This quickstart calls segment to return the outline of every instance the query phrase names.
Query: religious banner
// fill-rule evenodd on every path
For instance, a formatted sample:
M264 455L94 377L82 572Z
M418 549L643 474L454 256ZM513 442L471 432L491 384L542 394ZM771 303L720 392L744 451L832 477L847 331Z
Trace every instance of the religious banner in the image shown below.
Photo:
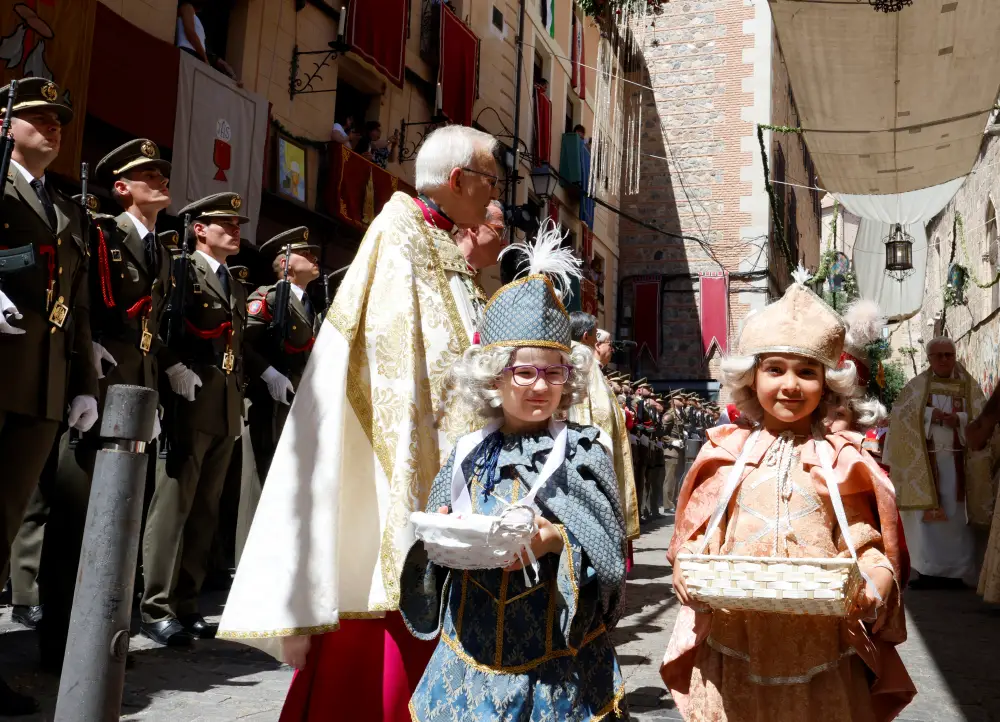
M0 11L0 58L2 70L0 85L6 85L13 79L28 77L43 77L58 84L61 102L72 108L75 117L63 130L60 154L47 170L75 179L79 178L81 149L86 111L91 51L93 38L96 0L24 0L20 2L4 2Z
M330 175L325 198L328 212L340 221L360 230L365 229L397 190L415 195L414 189L401 181L397 177L352 151L345 145L331 143L329 147Z
M722 354L728 353L728 339L729 317L728 298L729 276L728 272L705 272L699 276L699 300L703 350L706 356L710 354L713 346L717 346Z
M410 0L355 0L349 3L349 14L346 36L352 52L373 66L397 87L402 88L405 64L406 41Z
M535 124L534 151L536 167L549 164L551 155L551 137L552 105L550 100L542 86L536 85L534 90L535 104Z
M438 77L441 90L441 111L451 122L471 127L473 119L473 108L477 93L480 39L448 6L441 5L440 55Z
M633 340L637 345L637 359L641 357L644 351L649 354L654 363L658 362L659 356L661 289L661 278L647 276L648 280L638 280L634 282L633 323Z
M244 201L240 212L251 220L244 226L243 235L254 243L262 190L261 182L268 131L268 102L264 97L237 87L233 81L193 56L181 52L173 146L170 213L176 215L182 207L203 197L222 192L238 192Z

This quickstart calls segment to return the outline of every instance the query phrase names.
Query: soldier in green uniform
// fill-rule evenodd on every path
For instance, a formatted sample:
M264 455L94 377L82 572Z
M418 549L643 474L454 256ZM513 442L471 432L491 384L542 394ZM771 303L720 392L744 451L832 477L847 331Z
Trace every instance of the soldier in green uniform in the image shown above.
M148 513L143 542L144 591L141 603L141 633L156 642L170 646L189 646L195 636L203 638L214 636L215 626L207 624L199 612L198 600L217 523L219 500L235 443L243 427L243 395L246 379L259 377L267 365L249 349L244 353L244 334L246 319L246 293L242 285L231 277L224 260L240 250L240 225L249 220L241 214L242 200L237 193L226 192L207 197L182 208L178 215L190 214L195 249L190 255L183 299L173 292L168 313L182 313L183 329L164 351L161 360L171 388L160 397L172 409L163 426L168 443L166 475L159 475Z
M171 283L170 253L156 240L155 226L158 215L170 205L169 182L170 164L161 158L156 143L142 138L127 142L109 153L95 165L94 180L110 189L122 212L116 216L97 214L90 231L91 266L89 275L93 361L100 385L99 405L103 403L108 387L118 384L158 388L158 358L164 349L159 339L159 329ZM80 550L82 545L91 478L97 452L102 442L95 427L76 445L75 460L63 454L50 496L51 513L42 560L42 595L45 605L45 623L39 626L42 666L57 670L64 655ZM155 466L155 443L146 447ZM150 442L155 442L160 430L157 419Z
M264 481L288 412L290 401L289 395L298 385L323 318L314 310L306 290L307 285L319 277L317 258L319 247L308 242L309 230L303 226L280 233L262 245L260 251L264 256L273 258L272 267L279 279L285 278L286 248L289 252L287 274L290 287L285 329L274 328L277 285L263 286L252 293L248 300L248 320L246 343L267 360L288 382L287 386L280 380L263 384L253 396L254 402L250 410L250 430L259 478Z
M89 260L82 208L50 185L44 173L60 152L62 126L72 120L72 110L59 101L59 87L44 78L26 78L18 83L11 128L14 146L2 202L2 244L10 249L31 245L36 259L34 267L4 277L0 289L0 453L5 469L0 487L0 544L4 544L1 567L5 567L12 543L54 443L61 421L82 432L90 429L98 418L98 387L92 359L87 278ZM32 700L16 693L0 681L0 715L29 713L36 706ZM0 90L0 108L6 109L9 85Z

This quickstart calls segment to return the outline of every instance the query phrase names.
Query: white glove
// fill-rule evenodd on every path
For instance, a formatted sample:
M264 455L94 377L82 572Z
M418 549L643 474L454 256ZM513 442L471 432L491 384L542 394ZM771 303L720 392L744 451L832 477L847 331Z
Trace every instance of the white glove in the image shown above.
M113 366L117 366L117 363L113 356L100 344L92 341L94 363L97 373L98 380L105 378L102 366L102 360L109 362Z
M68 425L72 428L84 433L90 430L98 418L98 410L97 401L94 397L87 395L81 395L74 398L70 405L68 416Z
M19 335L24 334L25 330L13 326L8 322L8 318L15 320L21 320L23 317L16 307L4 293L0 290L0 334Z
M262 380L266 383L270 394L273 399L283 404L288 405L287 394L295 392L292 384L289 379L274 368L269 366L261 375Z
M149 443L152 443L157 440L161 433L160 416L159 408L158 407L154 416L154 420L153 429Z
M165 372L167 376L171 387L174 392L189 401L195 401L196 387L202 386L202 381L196 374L182 363L178 363L168 368Z

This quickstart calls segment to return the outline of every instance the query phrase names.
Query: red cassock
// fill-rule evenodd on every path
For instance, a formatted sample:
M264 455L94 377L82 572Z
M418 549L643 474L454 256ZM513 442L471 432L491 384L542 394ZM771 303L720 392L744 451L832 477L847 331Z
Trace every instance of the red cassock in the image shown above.
M295 673L278 722L410 722L409 701L437 644L437 640L421 641L411 635L398 612L388 612L383 619L342 620L338 631L313 637L305 668Z

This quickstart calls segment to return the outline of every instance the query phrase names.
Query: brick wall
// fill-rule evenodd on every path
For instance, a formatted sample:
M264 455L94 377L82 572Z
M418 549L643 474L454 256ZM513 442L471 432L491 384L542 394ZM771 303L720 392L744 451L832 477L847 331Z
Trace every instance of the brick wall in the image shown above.
M654 274L663 277L661 351L655 366L647 361L636 370L638 374L668 380L717 378L718 352L705 360L701 342L697 273L724 270L731 272L729 339L734 344L746 314L767 302L768 272L784 266L769 247L770 213L756 133L756 123L789 123L793 112L787 81L766 3L728 0L702 0L663 4L663 13L655 18L654 38L645 51L648 84L654 90L644 110L642 178L640 195L622 200L625 210L662 229L685 238L671 237L623 220L620 229L620 280L623 310L628 317L633 300L629 277ZM819 258L819 209L806 190L787 188L785 204L795 194L799 247L814 266ZM777 138L769 131L764 138L773 160L777 144L786 156L786 181L807 181L805 153L796 136ZM788 282L787 269L770 284L772 292L782 289ZM626 319L618 328L620 336L631 333Z

